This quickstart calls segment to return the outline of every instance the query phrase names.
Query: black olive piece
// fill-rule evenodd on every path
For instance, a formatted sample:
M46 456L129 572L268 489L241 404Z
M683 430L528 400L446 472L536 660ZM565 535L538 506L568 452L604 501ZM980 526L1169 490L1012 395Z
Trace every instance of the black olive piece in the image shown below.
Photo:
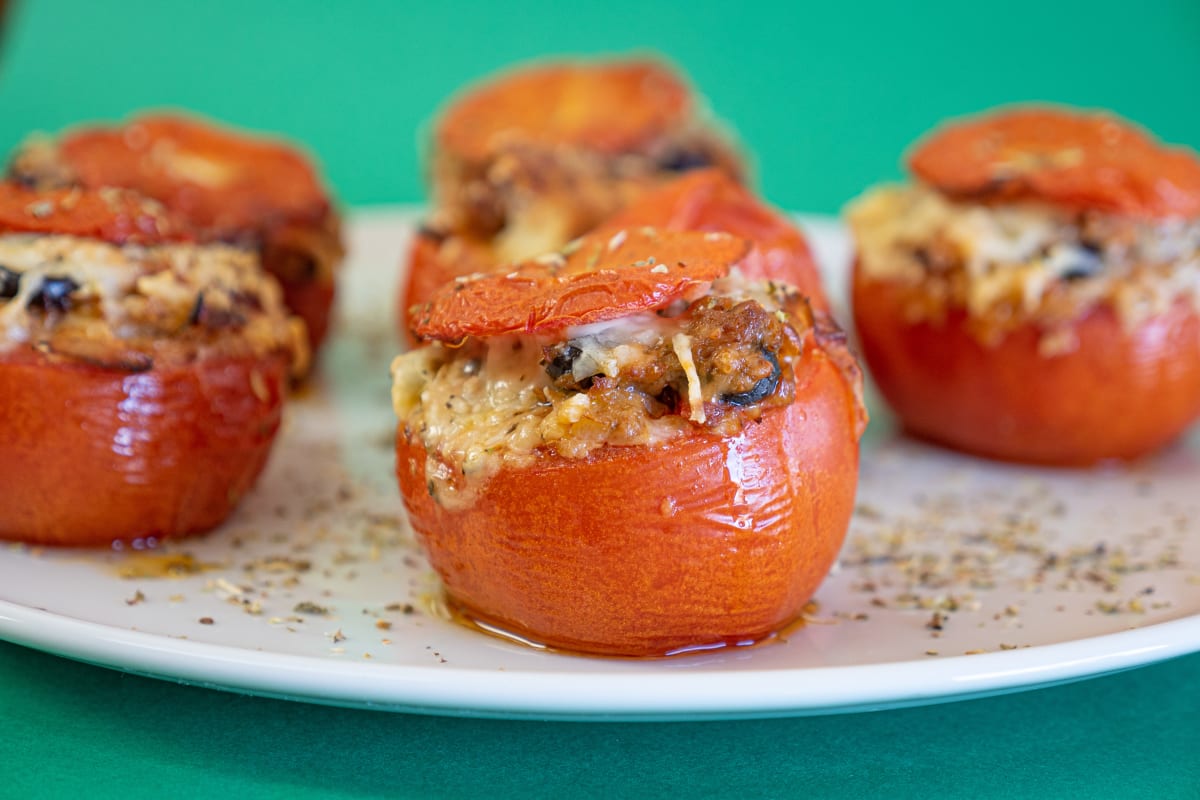
M568 373L572 372L575 360L583 353L579 347L569 343L555 350L553 357L547 360L545 364L545 371L552 380L556 380ZM549 356L550 352L545 353Z
M1069 267L1061 273L1061 279L1068 281L1075 281L1095 276L1103 267L1099 248L1089 243L1080 242L1079 255Z
M761 355L772 364L772 372L769 376L759 380L749 391L745 392L726 394L720 395L719 400L725 403L744 407L759 402L774 392L781 376L781 367L777 358L773 353L762 351Z
M708 153L697 150L678 149L670 152L660 159L658 163L661 169L672 172L684 172L711 166L713 162Z
M19 293L21 277L20 273L0 265L0 299L10 299L15 297Z
M189 314L187 322L188 325L194 325L198 324L204 309L204 292L200 291L197 296L192 308Z
M80 285L68 276L52 276L48 275L43 280L41 285L35 294L30 298L29 307L40 306L47 311L67 312L71 306L70 295L79 289Z

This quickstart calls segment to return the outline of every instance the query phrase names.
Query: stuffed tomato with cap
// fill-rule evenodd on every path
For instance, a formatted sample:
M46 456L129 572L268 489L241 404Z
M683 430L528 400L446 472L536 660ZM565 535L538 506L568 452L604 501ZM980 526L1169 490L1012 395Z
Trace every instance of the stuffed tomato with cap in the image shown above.
M336 285L336 274L344 253L340 220L308 156L284 142L228 129L193 117L150 113L116 126L84 126L67 132L56 141L33 140L17 153L10 167L11 178L24 185L40 188L80 187L97 190L106 187L125 187L160 202L189 225L199 240L233 244L257 250L263 267L280 282L288 308L305 321L311 351L316 352L328 332Z
M660 62L643 59L549 61L513 69L471 87L450 102L435 123L430 166L433 213L432 226L445 234L485 240L495 252L495 262L516 261L554 250L595 226L645 189L689 169L711 165L741 176L741 159L707 119L693 90L677 72Z
M1200 162L1193 153L1163 145L1142 131L1109 114L1056 108L1017 108L947 125L918 146L910 158L915 183L872 190L847 213L858 252L853 284L854 317L865 361L882 393L909 431L938 443L994 458L1059 465L1084 465L1111 458L1131 459L1176 439L1200 414Z
M795 287L817 311L826 312L829 306L818 271L803 233L786 216L762 203L747 189L720 169L697 169L645 191L618 213L602 222L595 231L612 235L627 228L650 227L660 230L726 232L750 241L750 248L735 266L748 278L773 280ZM481 241L463 237L447 237L429 228L417 231L409 255L409 267L399 300L401 325L407 332L412 308L421 304L454 278L505 268L496 266L494 253Z
M302 368L307 351L302 322L285 313L277 283L262 271L254 254L221 245L187 243L188 229L152 202L119 190L93 192L77 189L36 192L0 184L0 414L6 429L0 443L0 480L5 498L0 507L0 539L55 545L90 546L140 538L174 536L207 530L222 522L252 486L265 463L280 421L289 373Z
M746 243L726 234L637 229L580 239L565 252L514 266L509 271L457 281L417 310L413 332L433 344L401 356L394 363L398 480L410 517L453 606L469 618L548 646L577 652L647 656L762 640L795 619L831 566L848 526L857 479L858 441L865 423L857 367L839 332L814 318L799 294L776 283L750 281L729 267L745 255Z

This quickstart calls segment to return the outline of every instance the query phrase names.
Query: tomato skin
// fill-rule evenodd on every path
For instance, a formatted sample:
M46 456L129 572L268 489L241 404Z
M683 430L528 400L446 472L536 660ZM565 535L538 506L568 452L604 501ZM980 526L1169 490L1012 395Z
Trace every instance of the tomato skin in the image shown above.
M551 147L566 145L614 155L639 149L685 121L692 108L689 88L668 68L652 61L630 60L604 63L563 62L528 66L489 80L456 99L444 113L435 131L437 145L459 158L471 161L485 160L510 141L532 142Z
M1190 299L1178 299L1165 314L1149 319L1128 333L1110 306L1096 306L1071 325L1079 346L1064 355L1044 356L1038 353L1039 331L1029 322L1008 333L996 346L983 345L967 329L965 311L953 308L941 322L908 322L903 312L914 289L893 282L866 279L858 267L853 281L853 309L862 355L875 382L905 428L917 436L964 451L998 459L1061 466L1084 466L1108 459L1131 459L1151 452L1176 439L1200 414L1200 317Z
M111 542L149 536L166 537L201 532L220 524L252 486L266 462L272 441L280 423L288 376L287 358L212 357L185 364L157 366L143 373L119 372L77 362L60 362L25 346L0 355L0 418L4 418L6 434L0 445L0 486L4 487L4 502L0 504L0 538L63 546L108 546Z
M490 270L495 267L491 249L483 240L467 237L455 237L453 257L446 251L443 236L422 229L415 232L410 244L404 280L401 284L397 299L397 316L402 334L410 347L418 346L419 340L412 335L413 308L428 302L439 290L457 277Z
M570 255L541 257L442 286L425 305L413 309L412 332L418 339L456 342L468 336L490 336L514 333L545 333L664 307L687 293L724 275L747 251L747 242L724 233L657 231L641 228L591 234L580 239Z
M1185 149L1167 147L1130 123L1110 114L1051 107L1018 107L953 122L934 132L914 150L909 161L914 174L946 195L958 199L985 201L1039 200L1077 210L1092 209L1145 218L1200 217L1200 158Z
M304 320L309 332L310 351L316 354L329 327L336 284L332 273L306 275L291 268L291 259L322 256L338 263L342 254L340 221L307 156L283 142L242 133L191 117L157 114L138 117L119 127L86 127L67 133L60 143L61 156L83 186L92 189L115 186L132 189L160 202L189 225L201 241L224 241L259 248L264 268L281 282L290 308Z
M397 438L397 477L410 519L448 593L468 615L549 646L571 651L626 656L659 656L687 648L746 642L763 638L794 621L833 563L847 529L856 488L860 423L858 399L840 367L824 351L811 348L792 405L770 410L735 437L723 438L696 432L657 447L604 447L581 461L545 454L527 468L503 468L486 482L471 506L452 510L438 504L427 491L424 445L401 425Z
M737 265L746 276L755 279L768 279L789 284L808 297L814 308L827 311L829 306L816 265L805 238L798 228L782 214L765 205L726 172L715 169L698 169L646 192L599 228L606 232L637 226L649 226L665 230L690 231L724 231L751 241L751 249Z
M119 186L134 189L159 201L218 238L235 237L276 224L299 221L320 222L329 212L329 199L304 155L284 143L224 129L199 119L165 114L140 116L119 127L86 127L69 132L60 142L61 155L85 187ZM168 154L176 154L189 160L175 163ZM187 168L199 162L203 166Z
M611 235L622 229L646 226L669 231L724 231L751 242L750 251L736 264L744 274L753 279L769 279L795 286L817 310L829 311L829 304L805 236L783 215L758 201L751 193L723 171L715 169L697 169L647 192L598 228L596 233ZM407 274L398 298L399 320L410 345L417 343L410 333L412 306L427 302L440 288L460 276L495 269L495 259L487 241L465 235L455 236L452 245L444 246L441 237L426 231L417 231L410 246Z
M181 219L162 207L131 191L100 192L91 190L69 189L32 190L10 182L0 182L0 231L6 232L67 235L96 239L118 245L129 244L150 245L173 241L188 241L194 238L194 231Z

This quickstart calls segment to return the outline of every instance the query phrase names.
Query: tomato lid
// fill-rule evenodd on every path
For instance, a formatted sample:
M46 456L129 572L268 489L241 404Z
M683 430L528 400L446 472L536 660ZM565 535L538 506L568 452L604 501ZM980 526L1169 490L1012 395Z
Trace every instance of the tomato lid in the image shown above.
M1050 107L1018 108L948 124L928 137L911 153L910 168L921 179L953 198L987 200L1037 199L1074 209L1094 209L1141 217L1192 217L1200 215L1200 160L1190 151L1165 146L1132 124L1110 114Z
M602 229L610 232L625 227L645 225L667 230L724 231L751 241L752 247L738 266L747 277L754 279L768 279L790 284L824 307L828 305L813 258L804 235L786 216L764 204L749 190L721 170L708 168L693 171L646 192L604 223Z
M639 149L686 119L691 112L691 91L674 72L654 61L631 60L593 63L550 63L531 66L501 75L469 91L449 106L436 129L437 145L466 160L485 160L506 143L521 142L546 146L569 145L614 155Z
M60 145L61 157L86 187L120 186L133 189L159 201L213 235L227 237L288 221L316 221L328 212L329 200L307 159L300 152L280 142L220 128L198 120L179 116L156 115L137 118L120 127L79 129L64 136Z
M32 190L11 182L0 182L0 233L19 233L56 234L97 239L120 245L125 244L149 245L192 238L187 227L158 203L129 190L115 189L89 190L76 188L45 190Z
M514 333L547 333L571 326L609 320L666 306L695 287L708 283L728 273L729 267L745 254L748 243L727 233L673 232L639 228L622 230L612 234L593 234L572 242L563 253L554 253L490 273L460 278L442 287L429 302L413 308L413 333L419 338L456 342L468 336L482 337Z

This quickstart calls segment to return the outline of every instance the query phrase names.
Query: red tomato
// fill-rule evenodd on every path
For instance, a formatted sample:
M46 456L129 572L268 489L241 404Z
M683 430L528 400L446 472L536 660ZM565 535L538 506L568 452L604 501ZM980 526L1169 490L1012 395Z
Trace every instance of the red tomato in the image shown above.
M331 269L318 269L317 261L340 262L342 254L340 224L309 160L300 152L281 142L223 129L195 119L165 115L150 115L137 118L122 126L81 128L65 135L58 148L62 159L85 188L118 186L133 189L166 205L199 231L201 238L259 246L265 268L280 281L289 300L302 298L293 310L306 321L312 352L316 352L329 325L335 282Z
M265 463L280 419L288 372L286 358L209 358L132 373L56 359L23 345L0 354L0 414L7 430L0 444L0 478L7 498L0 508L0 538L50 545L93 546L148 536L175 536L207 530L221 523L251 487Z
M485 161L499 148L517 141L552 147L567 145L612 155L641 149L686 121L692 111L690 90L671 70L651 60L589 63L551 63L523 68L482 84L456 100L444 113L435 131L436 146L466 161Z
M886 281L866 280L857 269L853 287L854 314L863 356L881 392L907 429L919 436L966 451L995 458L1059 465L1084 465L1111 458L1134 458L1172 441L1200 415L1200 317L1190 299L1179 299L1168 312L1127 331L1109 306L1096 306L1070 327L1079 345L1070 353L1046 357L1038 352L1039 329L1027 322L992 346L981 344L968 329L964 311L952 310L943 322L910 322L905 313L916 288Z
M569 255L552 254L505 269L447 284L413 314L413 331L417 338L455 342L467 336L487 336L511 333L543 333L581 324L618 318L637 312L663 307L692 289L719 278L746 252L746 242L723 233L669 232L640 228L582 237Z
M1075 209L1096 209L1132 216L1156 218L1200 216L1200 163L1191 152L1164 146L1139 129L1107 113L1082 112L1061 108L1017 108L947 125L929 137L911 154L910 167L918 177L952 198L988 201L1041 200Z
M829 304L821 284L820 277L804 236L789 219L758 201L750 191L738 183L725 172L713 169L704 169L690 172L657 188L649 190L601 226L599 230L608 231L644 226L667 230L724 231L751 241L751 249L737 265L747 277L769 279L788 284L800 290L817 309L828 310Z
M461 510L442 507L427 492L425 449L416 435L401 427L397 439L397 477L412 523L451 599L466 615L555 648L583 652L633 656L657 656L688 649L747 643L765 638L795 620L831 565L841 545L851 515L857 477L857 443L863 419L846 353L809 335L796 380L795 400L790 405L765 411L759 424L748 424L737 436L719 437L698 430L656 447L605 446L580 460L543 452L529 468L505 468L490 478L473 504Z
M495 266L490 245L482 239L465 235L447 237L421 228L414 235L409 249L407 268L397 299L397 316L402 332L411 347L419 342L412 334L412 309L426 303L444 286L458 277L491 271Z
M119 186L131 188L158 200L189 219L196 226L213 232L220 238L241 236L285 221L306 220L319 223L329 211L329 200L305 156L282 143L222 129L201 121L175 116L143 116L119 127L78 129L64 136L60 144L61 155L85 187Z
M192 232L184 222L158 204L130 191L108 190L103 192L75 189L60 189L45 191L34 191L12 183L0 182L0 231L68 235L102 240L115 244L151 244L191 238Z

